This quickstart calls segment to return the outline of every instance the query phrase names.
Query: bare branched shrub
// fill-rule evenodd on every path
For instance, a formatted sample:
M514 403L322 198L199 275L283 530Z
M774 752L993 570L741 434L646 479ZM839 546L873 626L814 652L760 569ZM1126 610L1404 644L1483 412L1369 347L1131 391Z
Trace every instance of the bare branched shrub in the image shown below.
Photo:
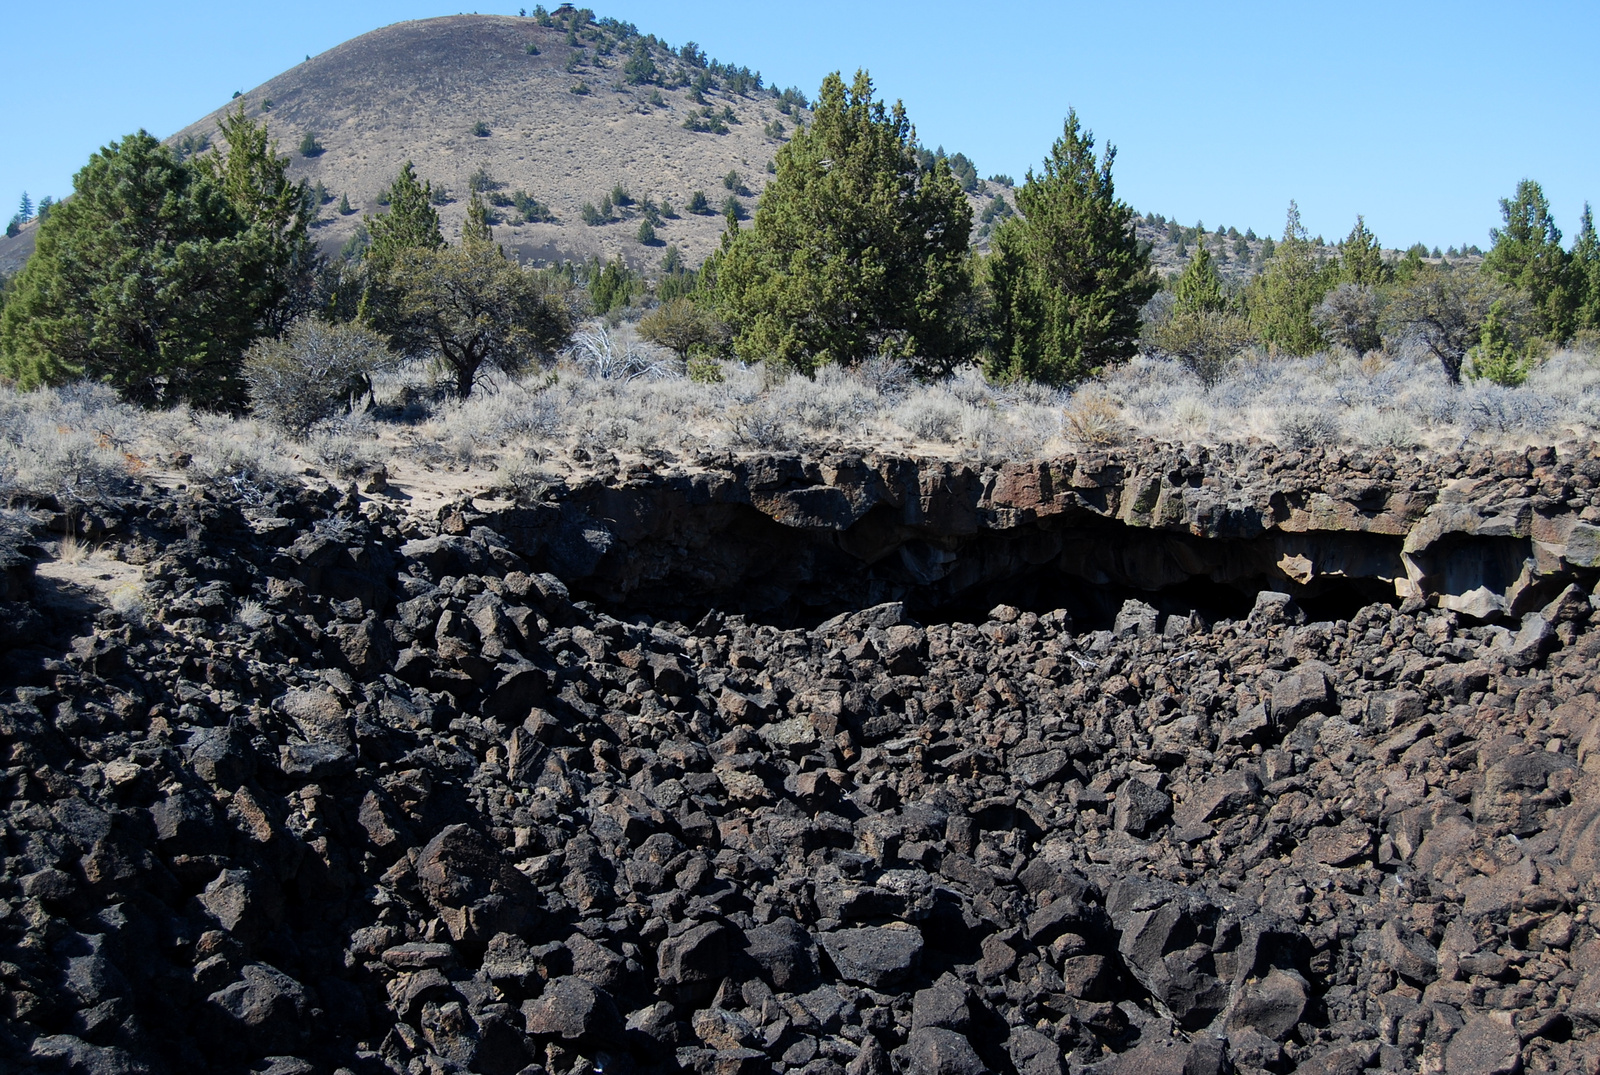
M372 469L381 457L378 445L370 439L330 430L311 433L306 445L307 452L319 467L340 479L349 479Z
M373 393L372 375L394 361L383 339L362 325L330 323L311 316L295 321L280 338L258 340L245 354L243 369L253 407L260 416L278 424L294 436L305 438L313 425L350 409L355 398Z
M863 363L854 370L856 376L877 396L890 406L899 401L915 385L915 376L910 366L903 359L887 356L878 356Z
M89 505L115 500L132 492L133 485L128 457L107 445L105 439L87 431L58 427L54 430L40 429L28 452L18 481L29 495L53 497L65 507Z
M535 458L520 456L503 463L496 476L494 491L511 499L524 503L536 501L558 476Z
M1418 425L1413 419L1395 410L1383 410L1368 405L1353 412L1345 426L1356 442L1367 446L1401 451L1414 449L1421 444Z
M770 404L810 430L833 432L857 428L861 422L879 411L880 399L870 387L838 366L826 366L818 370L814 379L795 373L769 393Z
M220 489L233 491L247 500L256 500L288 480L293 475L293 452L273 427L254 421L229 420L225 416L196 413L188 448L192 455L189 471L190 477Z
M727 419L733 442L742 447L782 450L792 448L796 442L795 433L787 418L771 405L760 402L736 407L728 412Z
M594 322L573 334L570 353L573 360L588 376L603 380L633 381L638 379L657 380L682 375L682 364L664 349L647 345L614 331L601 322Z

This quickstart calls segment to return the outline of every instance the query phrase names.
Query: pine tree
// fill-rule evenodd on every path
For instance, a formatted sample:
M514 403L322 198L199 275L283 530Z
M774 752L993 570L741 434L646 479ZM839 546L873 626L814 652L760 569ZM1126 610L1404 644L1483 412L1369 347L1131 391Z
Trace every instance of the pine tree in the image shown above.
M1301 222L1297 203L1290 201L1283 238L1276 244L1273 261L1251 284L1244 297L1252 327L1261 340L1294 355L1309 355L1326 344L1312 316L1312 311L1332 287L1337 264L1324 264Z
M1591 207L1585 202L1578 235L1575 240L1571 254L1570 276L1573 288L1578 297L1573 327L1578 330L1600 331L1600 240L1597 236Z
M995 347L988 366L993 375L1061 384L1081 380L1104 366L1130 358L1136 350L1140 309L1158 288L1146 250L1136 239L1131 208L1116 198L1112 176L1115 148L1108 145L1097 162L1092 133L1082 129L1074 109L1067 116L1062 137L1055 142L1039 176L1031 170L1016 197L1021 216L1007 219L996 231L987 270L995 305Z
M242 217L230 198L206 172L179 162L170 150L142 130L98 151L74 178L74 195L41 220L35 252L18 275L0 321L0 373L25 388L86 378L105 382L140 404L168 404L183 400L214 407L243 403L244 387L238 376L239 357L272 306L280 270L270 235Z
M1560 245L1561 233L1555 224L1546 199L1538 183L1525 179L1519 182L1513 199L1500 199L1504 227L1491 230L1494 246L1484 258L1483 268L1509 285L1526 291L1532 300L1538 332L1554 340L1563 341L1571 335L1577 302L1568 278L1568 255Z
M1363 216L1358 214L1355 224L1351 232L1340 244L1339 281L1370 287L1377 287L1387 283L1393 276L1392 270L1383 257L1381 247L1376 238L1366 227Z
M22 195L17 215L25 222L32 219L34 211L31 199L25 190Z
M470 195L462 233L463 243L492 243L493 239L488 207L479 191L474 188Z
M1506 305L1503 300L1491 304L1480 331L1478 344L1470 353L1470 375L1475 380L1487 380L1506 387L1514 387L1526 381L1529 369L1524 350L1516 346L1506 322Z
M1174 285L1175 310L1193 312L1217 312L1222 310L1226 304L1219 278L1206 245L1202 242L1197 248L1196 256L1190 260Z
M337 210L341 215L350 215L355 211L351 205L348 198L347 193L341 193L338 205Z
M431 182L417 180L412 162L406 161L387 192L389 211L379 216L368 217L366 221L371 238L366 260L371 270L379 275L391 265L402 251L413 248L438 249L445 245L440 229L438 215L432 204L433 190Z
M945 162L923 173L915 153L915 134L901 104L890 109L874 99L871 79L862 70L848 87L837 72L825 78L812 123L777 151L775 175L764 192L752 227L736 230L732 221L707 277L719 311L733 329L735 351L748 361L775 360L809 372L826 363L854 364L882 354L903 358L927 375L946 371L972 352L968 300L973 286L966 252L972 214Z
M321 260L308 233L315 215L306 181L290 182L287 171L288 157L280 157L266 123L251 121L242 106L219 121L219 130L228 147L225 154L221 148L192 160L196 171L209 177L221 189L246 225L258 235L268 251L272 290L267 302L274 315L265 329L276 333L294 317L304 312ZM293 293L298 301L285 302Z

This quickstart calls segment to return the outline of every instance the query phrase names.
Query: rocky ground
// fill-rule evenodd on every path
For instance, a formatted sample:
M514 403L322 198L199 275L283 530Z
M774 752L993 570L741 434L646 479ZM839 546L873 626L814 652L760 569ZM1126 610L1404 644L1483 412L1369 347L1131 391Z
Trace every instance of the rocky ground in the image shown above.
M1313 621L1290 595L1263 588L1236 619L1128 600L1110 623L1002 605L977 621L914 622L898 601L783 630L713 607L691 622L659 621L576 598L546 561L460 504L419 520L379 494L250 489L153 495L72 520L144 576L145 606L104 603L20 566L4 577L0 801L0 1070L106 1072L518 1072L1095 1073L1600 1071L1599 934L1600 801L1584 777L1597 766L1595 572L1567 565L1481 621L1420 594Z

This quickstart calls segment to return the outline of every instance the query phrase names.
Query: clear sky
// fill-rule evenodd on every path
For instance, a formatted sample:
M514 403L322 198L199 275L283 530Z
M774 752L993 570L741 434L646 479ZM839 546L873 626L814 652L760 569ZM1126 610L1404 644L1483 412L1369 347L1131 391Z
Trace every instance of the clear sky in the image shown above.
M1045 154L1070 105L1100 140L1118 146L1115 174L1120 195L1140 211L1278 234L1289 199L1297 199L1307 228L1331 239L1346 232L1359 211L1386 245L1487 245L1499 200L1524 176L1540 181L1569 240L1585 199L1600 202L1600 4L1593 0L1506 3L1343 0L1339 3L1019 2L1003 5L812 0L804 3L616 0L595 5L596 14L627 20L675 45L694 39L712 56L761 70L770 82L814 92L824 73L867 67L883 97L903 100L924 144L967 152L982 173L1021 176ZM168 0L92 2L12 18L0 65L0 218L9 217L23 192L61 197L93 149L141 126L162 137L314 53L387 23L460 11L416 1L221 4ZM514 15L515 6L480 10Z

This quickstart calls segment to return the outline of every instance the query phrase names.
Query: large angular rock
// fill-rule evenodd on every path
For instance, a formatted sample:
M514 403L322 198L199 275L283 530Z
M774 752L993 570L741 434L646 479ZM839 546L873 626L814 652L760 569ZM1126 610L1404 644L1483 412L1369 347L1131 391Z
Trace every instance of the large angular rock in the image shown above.
M273 967L263 964L248 964L241 969L241 980L211 995L207 1001L222 1013L229 1025L229 1032L239 1035L248 1046L259 1054L283 1054L295 1052L310 1030L307 1020L311 1005L304 989L297 981Z
M1200 785L1175 811L1175 819L1180 825L1191 826L1220 820L1233 815L1261 799L1262 783L1253 771L1234 769L1210 778Z
M486 836L462 823L445 827L422 849L415 866L419 888L444 921L456 941L474 939L481 945L499 931L518 932L536 917L538 897L529 880L512 865Z
M1286 676L1273 687L1271 694L1271 712L1274 722L1283 727L1291 727L1311 714L1330 712L1334 702L1334 693L1326 675L1320 668L1304 667Z
M920 932L914 925L894 923L886 926L838 930L821 936L821 944L841 976L848 981L878 989L884 989L901 984L911 976L920 964L924 943Z
M1170 812L1172 807L1172 798L1139 778L1129 778L1119 786L1113 812L1113 823L1118 830L1142 837L1153 831Z
M614 1046L623 1033L624 1025L613 1000L607 992L576 976L564 976L551 981L538 998L524 1002L522 1011L526 1032L536 1038L554 1039L571 1043Z
M1192 1030L1207 1024L1227 1005L1228 989L1216 976L1212 953L1200 940L1201 926L1191 914L1184 894L1164 886L1122 881L1110 891L1106 907L1119 934L1118 950L1132 974L1170 1011L1181 1027Z
M1521 1042L1517 1033L1508 1026L1489 1016L1472 1015L1450 1040L1445 1051L1445 1075L1513 1075L1521 1069Z
M1228 1018L1229 1028L1249 1028L1274 1041L1283 1042L1299 1023L1305 1011L1308 998L1307 982L1297 973L1273 967L1263 979L1247 983L1241 995L1234 1002Z
M924 1027L912 1030L907 1045L909 1072L913 1075L983 1075L988 1069L965 1036L955 1031L940 1027Z
M719 922L707 922L693 927L662 942L658 950L657 975L662 984L685 996L708 997L729 971L732 955L737 939L733 931Z
M778 917L773 922L744 931L745 950L768 982L781 992L803 992L813 987L817 979L817 944L808 931L792 918Z

